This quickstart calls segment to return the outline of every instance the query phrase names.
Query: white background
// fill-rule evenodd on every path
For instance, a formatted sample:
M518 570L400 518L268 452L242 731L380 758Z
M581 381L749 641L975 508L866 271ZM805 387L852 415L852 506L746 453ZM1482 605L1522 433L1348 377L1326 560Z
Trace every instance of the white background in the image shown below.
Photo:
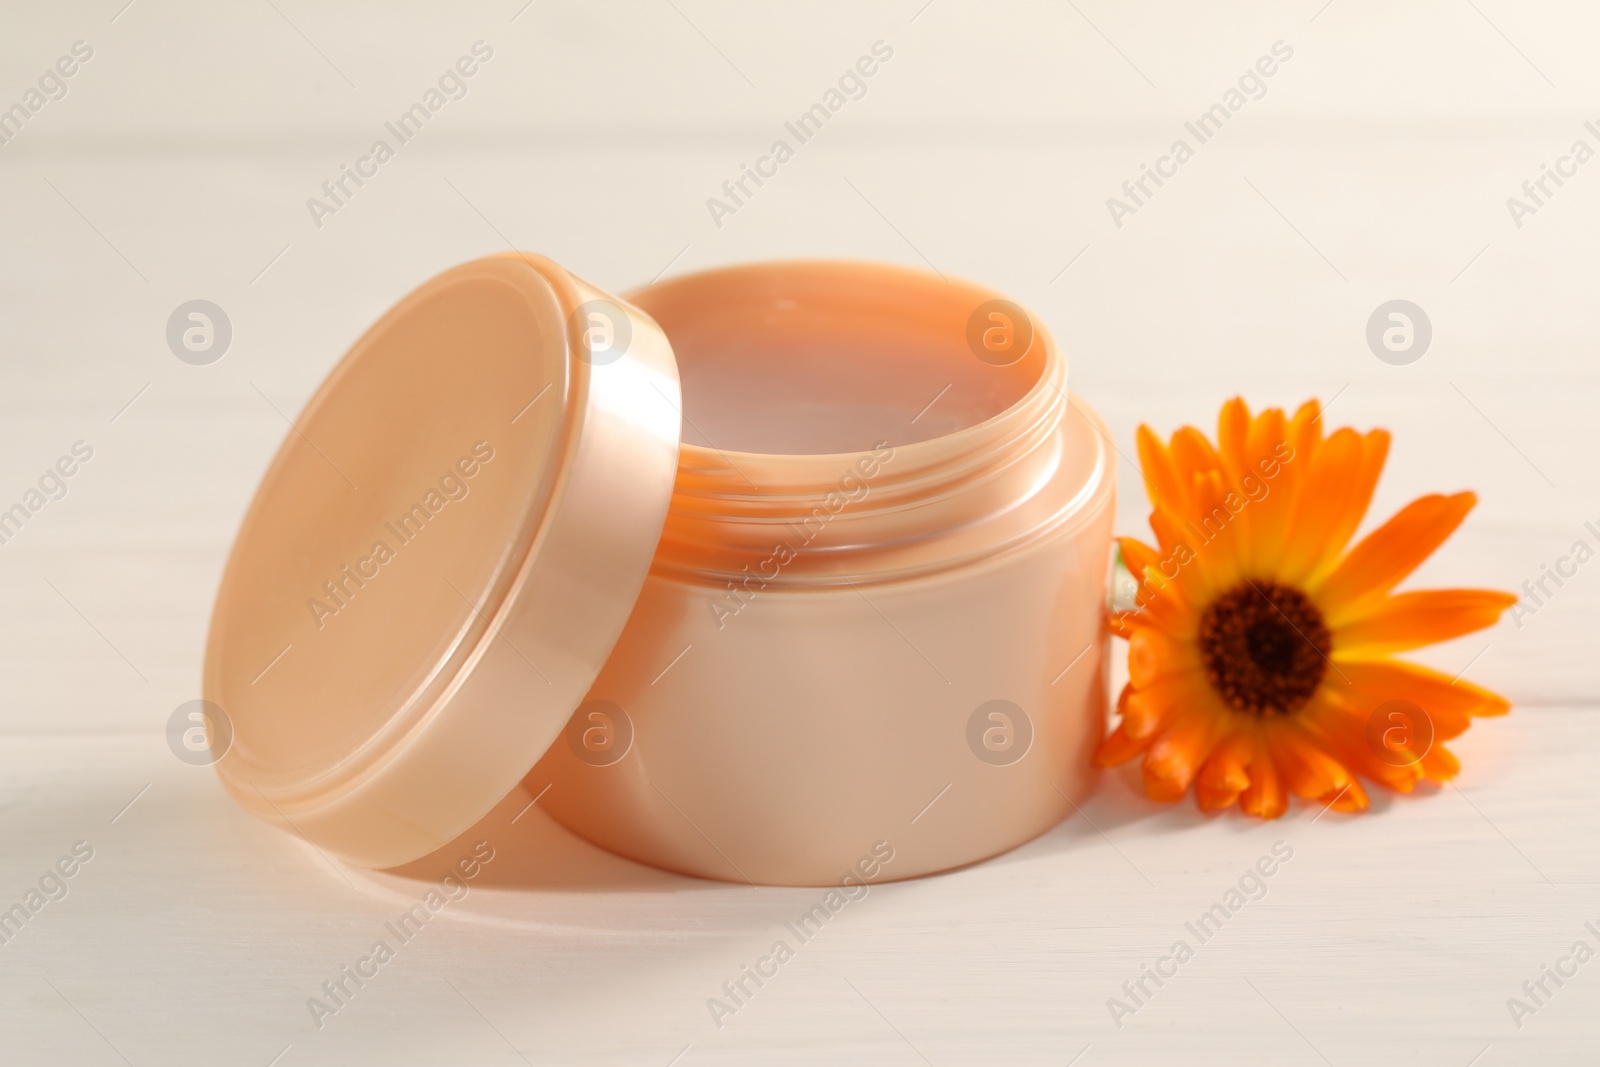
M78 39L95 55L0 154L5 256L0 261L0 508L80 439L95 456L0 554L0 906L9 906L79 839L95 857L0 955L0 1061L23 1064L963 1063L1494 1064L1595 1061L1600 962L1589 963L1518 1029L1505 1001L1600 922L1595 630L1600 564L1590 564L1535 614L1418 657L1509 694L1516 710L1463 736L1459 785L1376 802L1361 818L1297 807L1275 824L1144 801L1127 773L1109 773L1085 811L1013 854L946 876L881 887L848 908L720 1029L705 1007L818 893L699 882L638 867L575 841L513 795L481 827L498 851L482 878L319 1030L305 1001L427 889L423 880L348 870L233 807L209 772L173 759L162 732L174 707L196 697L209 606L233 530L291 415L349 343L397 297L447 265L513 246L544 253L612 291L704 265L809 254L929 265L1004 290L1045 319L1068 355L1072 391L1104 413L1128 456L1136 424L1212 426L1218 404L1236 392L1259 404L1331 398L1330 425L1388 426L1396 435L1375 518L1423 492L1476 488L1483 503L1412 584L1521 587L1600 520L1595 434L1600 161L1589 163L1519 228L1505 202L1600 119L1599 19L1588 5L1473 0L1183 4L904 2L761 5L712 0L338 5L110 0L8 9L0 19L0 107L12 103ZM495 55L413 142L319 229L304 204L480 38ZM736 215L715 226L705 202L880 39L895 53L850 104ZM1280 838L1295 849L1268 889L1119 1029L1106 1004ZM1280 39L1295 52L1253 100L1135 215L1115 226L1105 204ZM195 297L220 303L234 324L231 350L210 367L179 363L163 338L172 308ZM1368 314L1394 297L1425 308L1435 339L1420 362L1390 367L1366 348ZM1144 494L1124 462L1119 530L1144 532Z

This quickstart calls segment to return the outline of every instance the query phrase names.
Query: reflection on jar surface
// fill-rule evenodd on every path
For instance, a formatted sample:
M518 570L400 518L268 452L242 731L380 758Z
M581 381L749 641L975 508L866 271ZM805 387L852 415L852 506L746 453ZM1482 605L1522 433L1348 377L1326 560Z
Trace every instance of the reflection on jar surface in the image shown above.
M908 269L834 261L744 266L687 276L641 290L629 298L662 325L683 376L683 443L671 507L648 580L617 646L567 731L526 780L555 819L602 847L647 863L704 877L761 884L836 885L876 854L874 882L956 868L1014 847L1055 825L1091 785L1090 755L1104 731L1106 635L1103 616L1115 472L1103 428L1079 400L1067 401L1065 365L1044 328L992 292Z

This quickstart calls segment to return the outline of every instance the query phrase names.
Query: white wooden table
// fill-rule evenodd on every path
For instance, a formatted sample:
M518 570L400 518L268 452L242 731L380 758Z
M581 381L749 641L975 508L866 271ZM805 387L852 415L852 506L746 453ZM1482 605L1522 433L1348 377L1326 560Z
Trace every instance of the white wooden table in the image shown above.
M0 15L0 107L10 106L81 39L94 53L0 152L6 254L0 261L0 508L9 507L79 440L94 454L0 551L0 910L22 900L64 856L93 851L0 953L0 1062L22 1064L1003 1063L1590 1064L1600 1053L1600 962L1588 962L1519 1021L1506 1002L1600 928L1599 563L1583 567L1533 617L1427 651L1424 660L1506 692L1517 708L1462 737L1459 785L1377 802L1363 818L1298 807L1276 824L1146 802L1127 773L1110 773L1084 812L1008 856L942 877L878 887L839 915L719 1028L706 1007L818 894L700 882L635 866L571 838L514 794L478 827L497 859L319 1027L307 1005L427 890L428 871L384 875L344 868L232 806L209 771L174 759L163 732L174 707L195 697L210 600L236 523L292 414L351 340L395 298L444 266L513 245L542 252L613 290L711 264L805 254L900 260L982 280L1039 311L1068 352L1074 392L1103 411L1128 454L1136 423L1209 425L1227 395L1280 404L1331 397L1330 423L1390 426L1397 434L1376 516L1425 491L1476 488L1482 505L1415 581L1520 588L1600 520L1596 283L1600 278L1600 161L1580 166L1517 226L1505 202L1600 120L1599 17L1580 3L1266 4L827 3L799 9L716 0L518 0L422 8L265 0L217 9L189 0L95 0ZM306 204L479 39L494 50L466 87L318 229ZM705 204L881 39L894 55L793 159L719 227ZM1118 227L1105 205L1280 39L1294 51L1252 99ZM1281 839L1294 857L1119 1028L1108 1009L1255 861ZM163 334L173 308L196 297L220 304L234 329L227 355L207 367L176 360ZM1366 347L1368 314L1395 297L1424 307L1435 337L1420 361L1389 366ZM1119 528L1143 531L1145 502L1125 464Z

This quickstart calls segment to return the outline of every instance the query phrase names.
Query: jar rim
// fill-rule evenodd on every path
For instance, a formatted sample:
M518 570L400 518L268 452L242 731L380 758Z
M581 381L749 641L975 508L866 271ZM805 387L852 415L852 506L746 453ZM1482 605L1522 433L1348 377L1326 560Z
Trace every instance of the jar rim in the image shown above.
M874 342L895 343L896 315L906 315L906 340L898 352L916 354L915 341L945 342L936 358L989 363L1014 391L983 390L983 372L948 363L974 391L965 410L1008 399L998 411L949 432L866 451L790 453L734 450L682 442L670 509L653 570L694 579L802 587L894 579L995 556L1071 521L1108 491L1104 432L1096 418L1068 400L1065 360L1045 327L1026 310L982 286L907 267L843 260L790 260L725 267L686 276L628 295L666 331L678 352L675 328L718 360L724 351L763 352L774 360L827 348L827 331L872 319L877 295L887 293L885 317L870 323ZM968 320L995 303L1026 319L1027 347L1013 360L991 363L972 350ZM789 284L804 293L797 303L818 316L795 327L800 341L782 331L794 321L769 312ZM699 316L716 316L720 291L754 302L707 328ZM810 305L838 294L850 309L837 315ZM912 318L934 304L936 330ZM871 349L854 342L846 360ZM757 343L742 344L746 326ZM680 370L694 362L678 353ZM884 366L900 371L886 355Z

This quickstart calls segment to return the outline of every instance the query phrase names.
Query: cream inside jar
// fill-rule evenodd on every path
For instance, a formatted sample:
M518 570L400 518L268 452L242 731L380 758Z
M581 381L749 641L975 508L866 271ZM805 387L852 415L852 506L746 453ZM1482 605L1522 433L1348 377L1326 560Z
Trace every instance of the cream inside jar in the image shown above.
M967 319L987 298L963 284L949 285L947 294L910 284L870 265L826 262L783 263L783 268L694 275L633 294L633 299L659 323L673 345L683 383L685 444L752 454L813 455L865 452L884 442L898 447L951 434L995 417L1013 406L1038 381L1041 359L998 367L975 358L967 343Z

